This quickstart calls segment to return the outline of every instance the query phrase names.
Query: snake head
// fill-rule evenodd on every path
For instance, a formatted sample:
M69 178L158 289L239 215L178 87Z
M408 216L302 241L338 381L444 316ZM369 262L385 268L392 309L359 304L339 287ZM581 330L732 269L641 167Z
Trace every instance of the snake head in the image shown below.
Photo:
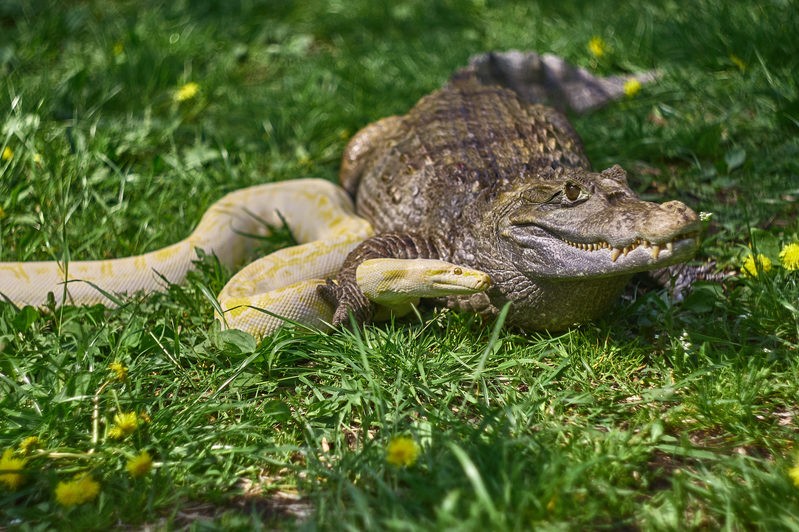
M415 301L422 298L472 294L486 290L492 284L489 275L481 271L437 259L405 259L380 258L367 260L359 265L356 271L356 282L368 299L378 304L391 306Z

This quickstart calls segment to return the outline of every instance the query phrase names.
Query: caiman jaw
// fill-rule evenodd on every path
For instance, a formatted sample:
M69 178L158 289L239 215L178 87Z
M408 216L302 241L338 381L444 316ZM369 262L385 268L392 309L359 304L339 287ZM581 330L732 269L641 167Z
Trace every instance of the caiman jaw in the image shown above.
M657 240L650 236L635 236L615 244L600 239L587 242L577 242L575 238L532 226L511 226L501 231L501 236L513 243L518 254L513 260L516 267L528 277L571 279L582 279L619 276L663 267L691 258L699 244L697 228L690 223L682 233L666 235Z
M671 254L674 250L674 245L677 241L692 239L698 239L699 235L698 231L679 235L670 241L654 243L646 239L638 238L630 244L623 247L615 247L604 241L600 241L589 243L584 243L574 242L567 239L560 239L566 244L579 250L591 252L603 249L611 249L611 261L615 263L620 256L627 256L629 252L641 246L646 249L649 249L653 261L658 260L661 250L665 249Z
M679 202L659 204L631 200L622 205L600 205L587 212L581 211L579 206L572 209L541 211L534 208L525 208L508 216L506 225L500 231L500 236L506 241L514 242L516 256L513 260L518 269L528 276L567 279L608 277L655 269L689 259L697 249L700 224L695 213Z

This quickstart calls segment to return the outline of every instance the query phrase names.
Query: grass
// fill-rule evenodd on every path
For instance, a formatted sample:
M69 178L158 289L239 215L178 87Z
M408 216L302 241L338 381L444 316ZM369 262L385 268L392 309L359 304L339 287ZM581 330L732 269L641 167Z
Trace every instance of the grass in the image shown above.
M798 529L799 488L788 472L796 466L799 400L799 274L778 266L780 248L799 239L799 101L795 37L799 32L798 5L790 1L736 3L706 0L685 7L676 2L561 1L556 4L466 1L377 3L368 1L283 3L242 0L224 3L9 0L0 5L0 148L14 153L0 161L0 261L114 257L148 251L185 237L210 203L228 191L256 183L314 175L334 179L343 145L358 128L380 117L405 111L476 52L514 48L552 52L602 74L658 68L663 78L634 97L573 121L598 169L618 162L630 170L634 187L645 197L679 199L714 215L701 254L737 270L751 248L771 258L773 269L719 286L701 285L682 304L657 291L633 294L603 320L559 334L523 334L450 311L329 335L285 329L257 345L244 334L218 331L203 291L217 292L230 274L207 256L186 284L149 298L133 297L123 308L20 309L0 304L0 449L16 448L31 435L40 443L27 454L22 485L12 491L0 475L0 527L103 529L113 526L180 528L462 529L597 528L658 529ZM59 505L55 486L85 472L101 485L97 499L75 506ZM417 463L404 469L386 462L386 445L397 435L411 436L421 448ZM123 438L108 437L117 413L140 413L138 426ZM131 478L124 466L145 449L156 465L143 477ZM592 35L604 38L607 54L597 60L586 49ZM176 103L175 90L189 82L199 83L198 95ZM116 361L128 368L122 381L110 367Z

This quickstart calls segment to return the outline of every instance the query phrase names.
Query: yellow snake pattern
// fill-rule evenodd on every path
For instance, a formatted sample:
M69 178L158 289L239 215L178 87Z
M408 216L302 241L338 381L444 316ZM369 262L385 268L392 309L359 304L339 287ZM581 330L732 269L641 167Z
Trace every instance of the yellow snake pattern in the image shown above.
M257 236L267 236L270 227L285 223L300 244L279 250L252 262L234 275L219 294L217 317L225 328L240 329L258 338L271 334L288 320L321 329L326 328L333 316L333 308L318 295L317 287L336 274L350 251L374 233L368 221L356 215L351 199L343 189L325 180L309 178L250 187L227 194L208 209L191 235L177 243L142 255L106 260L80 261L0 262L0 294L15 305L44 306L51 292L59 305L102 304L111 307L116 303L105 294L118 295L162 291L169 285L182 282L197 256L197 249L216 255L225 266L234 270L251 255ZM406 313L419 298L483 291L491 281L485 273L442 261L425 259L386 259L367 260L359 267L358 284L371 300L397 313Z
M236 274L218 296L224 327L241 329L258 337L271 333L285 322L279 316L314 326L321 326L332 317L332 310L316 295L316 287L324 278L335 275L346 255L359 243L373 234L371 224L355 214L351 200L341 188L325 180L309 178L250 187L227 194L208 209L191 235L177 243L142 255L106 260L59 262L0 262L0 294L16 305L44 306L48 293L53 293L57 303L78 305L99 303L110 307L115 304L98 289L114 294L148 293L166 289L165 283L181 283L192 266L198 249L217 256L226 267L233 269L245 262L257 240L245 235L268 235L268 225L277 226L285 222L300 245L285 248L253 262Z

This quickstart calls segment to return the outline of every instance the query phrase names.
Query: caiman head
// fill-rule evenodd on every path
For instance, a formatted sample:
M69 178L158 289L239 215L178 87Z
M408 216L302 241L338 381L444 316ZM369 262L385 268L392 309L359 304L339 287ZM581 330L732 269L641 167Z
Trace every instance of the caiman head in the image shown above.
M695 212L678 200L660 204L643 201L629 188L624 170L617 165L598 174L583 169L561 168L526 183L524 189L506 193L500 197L490 225L496 229L493 254L506 265L495 272L487 270L492 276L495 291L489 292L493 305L498 306L505 300L513 301L509 320L525 328L559 329L600 316L613 303L633 273L659 268L691 258L698 247L700 223Z

